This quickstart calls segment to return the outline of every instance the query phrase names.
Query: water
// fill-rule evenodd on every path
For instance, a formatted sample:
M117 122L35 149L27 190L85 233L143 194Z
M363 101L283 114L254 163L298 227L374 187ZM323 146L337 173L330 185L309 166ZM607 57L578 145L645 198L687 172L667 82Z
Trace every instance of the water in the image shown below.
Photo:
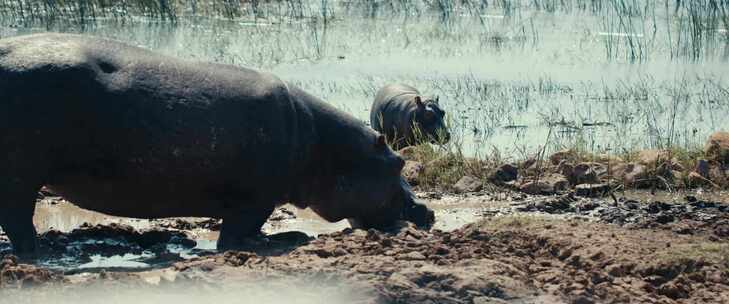
M96 272L103 269L113 269L129 271L137 271L168 266L171 261L160 257L158 252L152 252L148 250L140 250L131 243L124 241L123 237L111 238L97 237L80 241L104 246L102 248L114 247L116 250L98 250L85 253L78 241L70 243L73 248L67 248L68 253L61 255L54 255L39 259L35 264L54 269L59 269L71 273ZM152 220L117 217L82 209L58 197L49 197L38 203L34 217L34 223L39 233L43 233L52 229L66 233L87 224L91 226L116 224L133 226L137 232L165 226L161 223L175 219ZM469 197L453 197L449 196L436 200L426 200L427 205L435 211L437 220L433 228L448 231L457 229L466 224L476 222L484 216L484 210L488 210L491 215L500 210L505 214L510 212L511 208L505 196L496 195L492 197L477 196ZM286 204L283 208L289 216L267 221L261 230L268 235L273 235L296 231L315 237L320 234L326 234L341 231L350 226L346 220L333 223L325 221L309 209L300 209ZM177 255L184 260L216 252L216 242L220 232L201 228L185 230L188 236L198 242L194 248L188 248L175 244L166 244L166 252ZM179 218L183 220L193 223L201 218ZM273 217L282 212L277 211Z
M667 10L654 2L641 2L641 16L623 17L609 7L598 11L564 8L551 11L527 5L507 8L492 5L477 12L457 10L444 21L442 14L424 9L395 13L382 9L372 18L363 7L346 9L344 1L336 1L327 7L327 22L323 22L318 0L306 2L311 18L289 19L267 12L262 19L245 17L231 21L204 18L184 19L173 25L136 19L123 23L107 20L84 26L56 23L50 26L27 25L6 19L0 27L0 36L5 37L43 31L80 32L117 39L182 58L247 66L270 71L363 120L368 121L370 105L377 90L386 84L396 82L411 84L426 94L439 96L446 110L455 139L450 148L460 148L468 155L485 155L497 149L504 156L519 157L536 152L543 146L552 151L565 146L576 146L592 152L621 152L625 150L671 146L699 148L710 133L729 128L725 113L729 113L729 93L726 76L729 37L721 24L702 40L699 58L693 58L688 48L695 44L682 25L687 16Z

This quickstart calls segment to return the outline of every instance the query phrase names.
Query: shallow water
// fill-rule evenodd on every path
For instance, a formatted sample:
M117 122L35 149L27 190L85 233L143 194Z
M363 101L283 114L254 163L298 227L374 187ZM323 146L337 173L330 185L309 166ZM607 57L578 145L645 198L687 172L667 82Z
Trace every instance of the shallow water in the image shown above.
M35 225L39 233L54 230L69 232L84 225L88 226L116 224L128 225L139 231L159 227L165 220L152 220L117 217L82 209L62 199L52 196L37 204L34 220ZM75 271L87 271L95 269L112 268L118 268L131 270L149 268L156 265L144 261L154 259L155 253L145 251L140 254L128 253L117 255L106 256L102 254L91 254L85 262L71 257L59 260L56 256L40 260L38 264L53 268L60 268ZM274 234L291 231L297 231L305 233L313 237L322 234L338 231L350 226L346 220L335 223L328 223L309 210L301 210L291 206L287 205L282 207L293 216L286 218L267 221L263 228L265 234ZM197 256L202 253L214 252L219 232L200 228L188 231L191 238L198 243L194 248L186 248L174 245L166 245L167 249L170 253L178 254L183 258L189 258ZM91 242L100 242L106 245L114 245L119 241L108 239L91 240ZM184 220L193 222L202 218L180 218Z
M108 225L113 223L132 226L137 231L146 230L163 225L167 220L152 220L117 217L82 209L58 197L49 197L37 204L34 221L39 234L51 230L56 230L67 233L82 226ZM425 199L424 202L435 211L437 220L433 228L448 231L459 228L466 224L476 222L485 215L484 210L503 208L507 213L510 209L509 202L498 196L490 197L477 196L464 198L447 196L438 200ZM52 268L63 269L74 273L79 272L97 271L106 268L123 269L133 271L137 269L147 269L155 267L155 253L147 251L133 253L130 246L129 253L108 255L100 253L83 254L81 258L70 256L61 258L57 256L41 259L37 264ZM350 226L346 220L334 223L327 222L308 209L298 209L290 204L281 207L285 212L277 212L263 227L264 233L271 235L293 231L302 232L312 237L339 231ZM198 243L194 248L186 248L171 244L166 246L170 253L179 254L181 258L189 258L215 251L215 246L219 232L201 228L187 230L188 235ZM114 239L93 239L86 241L111 246L120 242ZM194 222L203 219L199 218L180 218L186 221ZM278 213L286 215L277 217ZM122 247L129 245L117 244Z
M701 45L703 57L691 59L675 38L686 33L670 25L667 18L681 18L666 12L662 6L645 8L656 15L651 18L629 18L629 27L616 17L610 7L597 12L572 8L547 12L528 5L507 9L497 5L482 9L477 15L463 11L452 15L445 22L438 13L421 10L418 15L380 12L377 18L364 17L361 9L345 9L345 2L335 1L329 8L327 23L322 22L317 0L306 2L312 19L291 20L270 14L258 19L246 18L230 21L204 19L182 20L175 26L137 20L123 24L104 19L93 25L79 26L57 23L48 27L27 25L5 19L0 27L0 36L5 37L43 31L81 32L118 39L182 58L234 64L269 70L367 122L373 95L386 83L403 82L416 86L425 94L438 95L448 112L452 130L456 138L450 148L461 149L468 155L483 155L499 149L504 157L535 153L544 144L550 149L575 145L592 152L616 151L673 145L688 147L699 147L712 131L729 128L724 114L729 113L729 91L725 74L729 44L725 29L719 28ZM640 58L636 59L631 44L640 46Z
M112 238L99 236L81 240L93 246L85 247L76 243L70 243L66 253L52 255L38 260L36 264L70 273L98 272L103 269L134 271L167 266L176 260L187 259L216 252L215 245L219 233L200 226L196 228L182 228L187 236L197 243L191 247L183 246L178 242L169 241L162 250L149 247L142 248L126 241L122 235ZM506 191L484 194L454 195L431 193L419 193L420 200L435 211L436 221L433 229L451 231L487 218L513 215L560 219L579 218L583 220L599 220L604 216L600 213L559 210L552 212L533 207L558 198L547 198ZM108 225L113 223L132 226L137 232L155 228L176 231L175 226L167 226L176 219L151 220L116 217L81 209L57 197L48 197L37 204L34 222L40 234L52 229L67 233L82 226L91 227L99 224ZM335 223L327 222L308 209L302 210L286 204L279 208L264 226L262 231L288 245L292 238L283 234L290 232L303 233L311 237L340 231L350 226L345 220ZM623 205L632 200L643 207L655 202L683 205L688 201L703 201L729 204L729 193L695 190L679 192L628 191L615 194ZM180 218L184 224L200 222L204 218ZM600 199L612 206L612 197Z

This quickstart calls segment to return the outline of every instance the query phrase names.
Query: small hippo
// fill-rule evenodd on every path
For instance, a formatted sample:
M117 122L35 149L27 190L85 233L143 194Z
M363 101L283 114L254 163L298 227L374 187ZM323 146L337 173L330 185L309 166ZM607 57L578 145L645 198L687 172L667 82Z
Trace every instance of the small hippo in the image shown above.
M424 142L439 143L443 144L449 141L450 135L444 121L445 111L440 108L437 98L423 98L418 90L410 86L401 84L395 84L386 86L379 90L375 97L370 116L371 126L376 130L386 135L387 140L396 150Z
M38 248L33 220L37 191L44 185L79 207L115 216L150 218L197 216L223 219L218 249L236 248L259 234L262 226L276 206L288 202L300 208L310 208L330 222L348 219L363 227L386 228L401 220L409 220L420 226L429 227L433 222L433 212L416 201L408 185L400 176L404 161L388 147L384 137L353 117L273 75L236 66L184 61L111 40L68 34L37 34L0 40L0 215L0 224L18 254L34 254Z

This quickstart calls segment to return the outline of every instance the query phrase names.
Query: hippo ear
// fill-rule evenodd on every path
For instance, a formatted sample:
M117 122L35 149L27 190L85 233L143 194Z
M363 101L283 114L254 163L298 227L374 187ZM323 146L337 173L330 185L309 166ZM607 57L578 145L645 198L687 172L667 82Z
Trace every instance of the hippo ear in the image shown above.
M380 134L381 135L378 135L375 141L375 147L378 148L384 148L386 145L386 139L384 135Z
M439 104L439 96L436 95L435 100L436 103Z
M416 96L414 99L415 102L419 109L420 108L424 108L425 106L420 96Z

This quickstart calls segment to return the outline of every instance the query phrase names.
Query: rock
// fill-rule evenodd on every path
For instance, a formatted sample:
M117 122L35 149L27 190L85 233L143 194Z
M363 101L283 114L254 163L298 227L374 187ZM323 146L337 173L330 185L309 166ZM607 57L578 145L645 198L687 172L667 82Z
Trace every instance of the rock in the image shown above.
M416 251L413 251L400 256L399 255L399 259L411 261L420 261L428 259L421 253Z
M698 173L701 176L707 178L709 177L710 166L708 161L704 159L701 159L697 160L694 172Z
M269 218L270 221L280 221L296 219L297 217L295 213L294 212L283 207L279 208L277 208Z
M348 255L349 253L347 250L341 247L337 247L332 253L332 255L336 257L341 256Z
M590 184L599 182L598 176L596 172L593 168L593 164L589 163L581 163L576 165L573 169L572 174L568 177L570 177L570 181L574 184Z
M722 272L718 271L714 271L707 274L707 279L708 281L713 283L722 284L726 282L724 278L722 276Z
M475 297L473 300L473 304L503 304L510 303L506 301L498 298L488 297Z
M406 160L413 160L415 156L415 151L416 147L414 146L408 146L410 147L406 147L398 151L398 152L403 159Z
M581 212L590 211L600 207L600 203L591 200L587 200L587 201L578 202L576 205L577 210Z
M570 185L568 180L567 179L567 178L562 175L558 174L553 174L548 176L545 180L548 184L550 184L554 192L559 192L563 191L568 190Z
M668 150L664 150L651 149L647 150L643 150L639 152L636 158L637 162L643 165L651 167L655 167L662 163L667 162L671 160L670 154L672 153Z
M691 188L698 187L709 186L713 186L713 183L708 179L703 176L697 172L690 172L687 177L688 181L688 185L687 186Z
M608 171L607 166L597 162L591 162L589 163L585 163L590 166L591 170L596 174L598 178L603 177L608 175Z
M656 175L664 178L668 180L673 180L674 175L673 174L674 170L672 165L668 163L662 163L656 168L655 173Z
M255 253L246 252L242 251L226 251L223 255L226 264L235 267L239 267L245 265L246 262L252 258L257 257Z
M416 161L407 160L402 170L402 175L405 179L410 185L418 185L418 179L425 170L425 166L421 163Z
M534 176L544 174L550 166L549 162L538 158L530 157L518 166L518 171L521 176Z
M59 279L56 274L46 269L37 267L32 265L20 264L17 257L10 255L5 255L0 262L0 287L6 289L10 287L10 285L17 285L23 287L27 287L36 286L50 281L54 281Z
M334 252L338 248L333 244L326 244L325 246L319 247L308 248L304 249L306 253L314 254L318 256L320 258L327 258L335 256Z
M520 191L529 194L551 194L554 192L552 187L544 181L532 181L522 184L519 188Z
M610 190L610 186L605 183L599 183L595 184L580 184L575 187L575 193L577 196L590 197L598 197L603 196L608 194Z
M721 238L729 238L729 227L723 227L719 226L714 229L713 233L717 236Z
M563 175L566 176L572 176L574 170L574 166L566 161L562 161L558 166L557 171Z
M658 201L650 202L646 209L647 212L651 214L656 214L665 211L671 210L672 206L669 204Z
M636 210L640 208L641 206L641 205L638 201L634 200L628 200L623 203L623 204L626 209L631 210Z
M571 149L565 149L560 151L556 152L549 157L550 161L553 165L558 165L564 161L571 162L575 162L578 158L577 152Z
M607 266L605 270L607 271L609 275L616 277L621 277L627 274L627 268L620 264L612 264L608 266Z
M671 223L671 222L675 221L675 217L673 215L667 214L661 214L656 217L656 222L663 224Z
M540 194L547 195L552 194L566 190L569 188L569 182L563 175L559 174L552 174L541 178L537 181L533 181L527 182L521 185L519 189L523 192L529 194Z
M723 164L729 164L729 132L719 131L721 132L716 132L710 135L705 145L704 150L705 154L710 160L714 160L719 162Z
M483 187L482 182L478 179L472 176L464 176L453 186L455 191L458 193L479 192Z
M396 273L391 274L389 278L387 280L387 285L391 286L398 289L409 290L413 290L418 288L418 286L403 275L396 272Z
M613 155L607 154L600 154L596 156L595 161L599 162L603 164L610 164L610 166L615 166L615 165L623 163L625 161L621 158Z
M622 170L623 178L623 182L629 187L634 187L641 188L650 186L650 181L648 181L648 174L645 166L640 164L632 163L627 163L624 167L620 168Z
M595 303L595 301L589 297L585 295L578 295L576 296L570 300L570 303L575 304L591 304Z
M675 170L671 170L671 176L675 187L684 187L685 185L685 179L687 176L681 171Z
M726 185L727 183L727 177L725 171L724 171L719 167L721 166L712 166L709 171L709 176L708 178L714 183L720 185Z
M679 299L688 298L690 292L687 287L681 284L674 282L670 282L665 284L658 288L657 293L668 297L672 299Z
M552 214L561 214L569 212L574 212L576 211L572 204L573 200L568 194L567 196L557 197L553 199L541 200L535 203L528 204L526 208L522 209L524 211L533 211L535 210Z
M518 179L518 168L511 164L504 164L495 171L490 177L490 181L497 183L504 183L512 181Z

